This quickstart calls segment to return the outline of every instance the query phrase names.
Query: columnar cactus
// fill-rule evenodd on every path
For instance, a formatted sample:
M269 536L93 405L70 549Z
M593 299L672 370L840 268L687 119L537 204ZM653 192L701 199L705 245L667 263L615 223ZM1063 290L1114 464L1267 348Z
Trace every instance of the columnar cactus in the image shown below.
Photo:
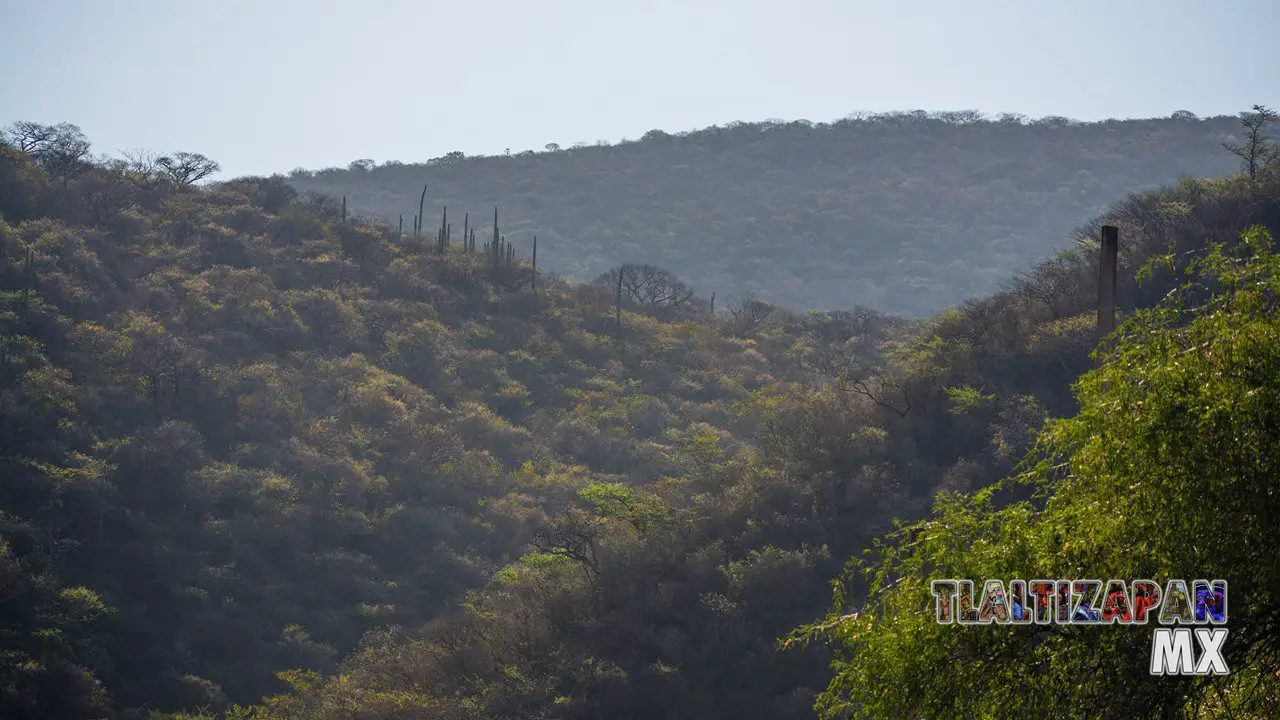
M500 248L500 238L498 220L498 207L495 205L493 229L493 237L490 244L492 253L492 260L495 270L498 264Z
M447 206L443 207L442 222L437 235L437 243L436 247L437 253L443 254L447 243L447 232L448 228L447 217Z
M420 236L424 217L424 211L425 195L428 187L424 185L420 198L420 203L418 217L419 219L416 233Z

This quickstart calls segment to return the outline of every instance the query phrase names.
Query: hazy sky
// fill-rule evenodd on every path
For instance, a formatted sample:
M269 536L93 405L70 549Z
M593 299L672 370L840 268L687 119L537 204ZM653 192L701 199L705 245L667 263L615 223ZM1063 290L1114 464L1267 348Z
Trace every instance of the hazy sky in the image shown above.
M1093 119L1165 115L1183 108L1203 115L1236 113L1254 103L1280 105L1280 85L1269 40L1280 27L1280 0L771 0L538 0L309 0L0 0L0 125L18 119L79 124L101 153L134 148L200 151L223 163L224 176L345 165L355 159L421 161L454 150L480 155L639 136L653 128L674 131L767 118L832 120L856 110L973 109Z

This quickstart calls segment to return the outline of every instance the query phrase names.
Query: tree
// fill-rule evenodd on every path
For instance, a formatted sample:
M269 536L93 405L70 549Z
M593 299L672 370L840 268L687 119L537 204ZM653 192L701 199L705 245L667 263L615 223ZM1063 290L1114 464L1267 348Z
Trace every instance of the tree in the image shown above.
M0 217L15 225L22 220L35 216L48 183L47 174L42 171L30 156L22 152L5 140L0 137Z
M15 147L24 152L31 154L36 152L38 148L52 140L56 134L56 127L28 121L17 121L4 130L4 138Z
M599 286L610 288L620 288L621 300L634 306L638 306L651 315L667 315L691 300L696 292L668 270L647 264L625 264L598 277L595 282Z
M821 717L993 717L1042 715L1049 706L1061 717L1268 717L1277 693L1280 581L1280 541L1271 530L1280 508L1274 488L1280 457L1273 430L1280 424L1280 307L1280 260L1263 229L1244 232L1240 247L1213 246L1205 259L1193 265L1193 280L1153 309L1137 311L1123 324L1107 363L1078 382L1079 413L1045 428L1025 473L970 496L940 494L934 518L896 532L881 545L879 561L863 567L869 580L868 601L854 613L841 602L825 622L809 626L792 638L792 644L823 636L841 648L836 675L815 705ZM1006 579L1053 572L1072 578L1229 578L1232 598L1229 641L1232 675L1181 682L1146 673L1152 645L1149 627L1118 627L1109 632L1073 632L1061 626L960 628L934 623L929 581L941 578ZM1049 498L1041 507L1021 501L1001 507L995 497L1029 486ZM1197 308L1183 309L1206 286L1219 291Z
M110 166L92 168L81 177L77 184L78 189L88 208L93 221L99 225L104 225L115 219L132 200L133 188L124 179L129 176L114 172Z
M1032 303L1043 305L1049 312L1051 320L1058 320L1068 308L1078 307L1079 303L1078 292L1081 287L1080 276L1081 267L1074 256L1061 253L1052 258L1037 264L1028 271L1018 274L1011 283L1012 292Z
M147 149L120 150L122 158L106 162L106 167L118 172L135 185L144 186L150 186L160 181L167 176L158 164L162 156L155 152Z
M599 544L603 535L602 518L579 508L570 508L541 529L535 532L531 540L531 545L540 552L561 555L571 559L579 564L589 582L600 574Z
M736 334L744 335L753 331L778 309L775 306L765 301L758 299L749 293L730 306L728 310L732 318L732 329Z
M1245 132L1244 143L1223 142L1224 148L1241 158L1243 170L1251 180L1255 180L1259 174L1268 170L1273 166L1280 162L1280 149L1267 135L1267 127L1279 117L1275 111L1262 105L1253 105L1251 111L1240 113L1240 120Z
M87 161L91 145L78 126L68 123L60 123L56 125L44 125L28 121L21 121L11 124L4 132L6 139L20 150L28 154L48 172L50 176L64 185L85 170L89 165Z
M177 152L172 155L160 157L156 162L158 166L178 188L186 188L203 179L217 172L221 169L218 163L199 153Z
M962 110L958 111L945 111L937 113L937 118L949 124L958 125L970 125L982 122L985 118L981 111L975 110Z

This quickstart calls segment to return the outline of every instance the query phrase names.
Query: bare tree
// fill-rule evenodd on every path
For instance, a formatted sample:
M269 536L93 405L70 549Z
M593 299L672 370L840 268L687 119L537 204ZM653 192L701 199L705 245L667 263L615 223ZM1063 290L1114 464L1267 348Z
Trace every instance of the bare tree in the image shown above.
M121 157L107 159L100 165L122 177L131 186L136 189L149 189L166 180L169 176L159 166L160 154L144 149L120 150Z
M28 121L18 121L4 130L5 138L18 149L28 154L48 172L50 177L65 184L89 168L88 158L91 145L78 126L66 122L55 125L44 125Z
M852 377L846 376L839 378L836 387L842 391L864 396L877 405L893 412L903 419L912 408L910 386L897 378L883 374L878 370L870 369L861 377Z
M221 169L218 163L203 155L198 153L177 152L170 156L164 156L156 160L156 164L178 188L185 188L217 172Z
M600 519L579 508L570 508L534 534L531 543L539 552L565 556L580 564L589 582L600 575L600 562L598 544L603 532L602 523Z
M1223 143L1224 148L1241 158L1243 169L1251 180L1274 165L1280 162L1280 149L1266 134L1267 126L1280 117L1273 109L1260 105L1254 105L1250 112L1240 112L1241 122L1245 130L1245 139L1243 143Z
M56 127L28 121L19 121L13 123L4 130L4 138L22 152L31 153L41 146L51 141L57 133Z
M756 298L751 294L747 294L730 306L728 310L732 318L731 329L735 334L742 335L752 332L776 311L777 307L767 302Z
M890 318L876 310L865 306L858 305L847 311L843 310L831 311L825 315L833 320L834 330L844 336L840 338L841 342L851 336L860 336L871 335L890 322Z
M150 176L160 171L159 161L161 157L158 153L145 149L120 150L125 169L143 176Z
M1012 282L1009 289L1016 295L1032 303L1041 304L1049 311L1051 320L1060 319L1065 313L1075 311L1080 289L1080 279L1079 266L1068 256L1060 254L1036 265L1028 271L1017 276Z
M625 264L598 277L595 282L599 286L619 289L621 300L634 306L638 306L646 312L653 315L669 314L694 298L695 291L672 273L664 269L651 265Z

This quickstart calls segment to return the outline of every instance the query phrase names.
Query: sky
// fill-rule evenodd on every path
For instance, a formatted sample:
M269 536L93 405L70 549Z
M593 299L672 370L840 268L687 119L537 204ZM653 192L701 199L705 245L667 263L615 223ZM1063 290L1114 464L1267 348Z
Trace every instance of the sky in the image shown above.
M0 0L0 126L16 120L78 124L101 154L136 149L201 152L221 163L224 177L348 165L353 160L420 162L456 150L472 155L636 138L653 129L675 132L731 122L769 119L831 121L857 111L972 109L1090 119L1164 116L1183 109L1202 115L1234 114L1256 103L1280 107L1280 85L1268 39L1280 26L1280 0L808 0L455 0Z

